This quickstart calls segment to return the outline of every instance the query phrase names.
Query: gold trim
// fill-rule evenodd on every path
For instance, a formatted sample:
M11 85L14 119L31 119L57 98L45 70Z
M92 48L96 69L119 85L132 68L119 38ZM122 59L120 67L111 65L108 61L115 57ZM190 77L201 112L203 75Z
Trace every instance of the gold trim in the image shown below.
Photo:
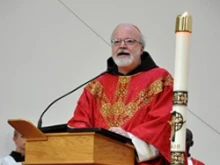
M133 116L138 110L142 108L154 99L156 95L162 91L164 87L164 86L168 86L173 84L173 80L170 74L166 77L163 77L156 80L147 87L140 91L139 94L128 102L127 104L127 100L129 88L131 84L131 76L119 76L119 77L114 95L113 101L111 103L110 100L105 93L102 85L98 81L94 81L87 85L86 89L94 96L98 104L98 108L100 108L100 111L104 119L109 127L117 126L121 126L122 125L126 122L133 117Z
M188 92L186 91L174 91L173 94L173 104L176 105L183 105L187 106L188 100Z
M191 33L192 31L192 19L191 15L190 15L186 12L181 15L178 15L176 19L176 23L175 32L187 32Z
M184 165L184 152L171 152L171 160L170 164L173 165Z

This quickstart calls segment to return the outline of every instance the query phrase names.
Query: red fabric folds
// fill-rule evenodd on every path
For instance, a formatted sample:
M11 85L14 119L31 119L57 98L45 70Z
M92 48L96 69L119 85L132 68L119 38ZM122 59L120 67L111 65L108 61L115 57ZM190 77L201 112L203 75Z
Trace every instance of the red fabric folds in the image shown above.
M172 102L173 92L173 80L170 74L166 70L159 68L156 68L130 76L119 76L108 74L103 75L86 86L79 100L73 116L68 122L68 126L73 127L101 127L107 129L114 126L116 127L120 127L133 134L143 140L155 146L160 152L161 156L153 160L140 163L138 165L167 165L170 160L170 145L171 127L168 123L171 119Z

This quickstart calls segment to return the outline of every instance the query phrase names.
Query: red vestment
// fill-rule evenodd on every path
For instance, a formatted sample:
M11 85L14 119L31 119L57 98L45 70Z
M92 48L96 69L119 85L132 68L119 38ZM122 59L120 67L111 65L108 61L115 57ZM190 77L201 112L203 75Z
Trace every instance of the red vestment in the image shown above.
M204 163L191 157L191 159L193 163L193 165L206 165Z
M108 73L101 76L87 85L84 90L79 100L73 116L68 122L68 126L73 127L101 127L107 129L111 127L122 127L124 130L129 132L143 140L155 146L160 151L161 156L153 160L138 163L138 165L166 165L170 159L170 145L171 127L168 123L171 119L172 102L173 92L173 80L170 74L165 70L161 68L153 68L153 69L128 76L123 76L108 74Z

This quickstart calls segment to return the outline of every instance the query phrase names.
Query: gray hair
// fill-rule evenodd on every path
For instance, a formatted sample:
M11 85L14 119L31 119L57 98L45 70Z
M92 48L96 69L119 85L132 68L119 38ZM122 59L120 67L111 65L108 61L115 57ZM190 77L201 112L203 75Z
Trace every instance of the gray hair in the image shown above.
M140 39L139 37L140 42L143 46L144 48L146 44L144 35L142 34L138 27L132 24L128 23L123 23L118 25L117 25L113 31L111 37L111 41L113 38L113 36L115 32L118 28L119 27L122 25L129 26L131 26L138 30L140 34Z

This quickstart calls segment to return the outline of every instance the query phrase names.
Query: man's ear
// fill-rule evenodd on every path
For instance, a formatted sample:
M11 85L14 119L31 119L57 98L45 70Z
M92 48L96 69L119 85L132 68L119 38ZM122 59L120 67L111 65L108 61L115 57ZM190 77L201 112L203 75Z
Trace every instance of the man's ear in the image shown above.
M191 146L195 145L194 144L194 141L191 141Z
M12 138L14 142L16 141L16 137L14 137Z

